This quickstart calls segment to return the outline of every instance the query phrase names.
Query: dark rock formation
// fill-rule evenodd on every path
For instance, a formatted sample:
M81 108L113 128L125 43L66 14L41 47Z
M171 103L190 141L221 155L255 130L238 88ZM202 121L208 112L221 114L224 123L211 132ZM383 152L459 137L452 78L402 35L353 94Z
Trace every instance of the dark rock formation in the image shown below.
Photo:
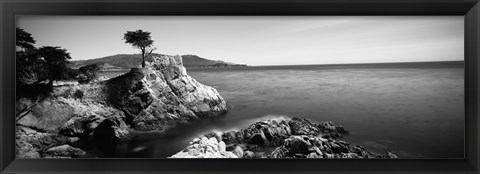
M334 139L349 133L341 126L335 126L331 121L323 122L319 124L315 123L308 119L300 118L291 118L293 119L280 121L274 120L268 120L254 123L247 128L237 131L224 132L219 138L217 134L208 134L203 138L220 139L227 145L226 151L231 152L239 157L246 158L399 158L391 152L385 155L381 155L370 152L360 146L352 146L348 143L343 141L337 141ZM196 154L196 156L188 155L180 156L176 155L171 157L178 158L186 158L184 157L194 158L202 154ZM190 145L187 149L191 148Z
M278 146L283 144L285 139L293 135L316 135L321 134L321 136L328 137L337 138L342 136L342 134L349 134L342 126L335 126L330 122L324 122L320 124L315 123L308 119L300 118L293 118L290 120L284 120L280 121L272 120L268 120L254 123L247 128L242 130L237 131L233 131L227 132L222 135L222 140L228 144L235 143L245 143L257 145L261 145Z
M16 105L17 124L19 128L17 132L17 157L51 157L62 156L81 157L79 150L64 146L63 141L52 138L50 143L63 147L47 151L54 145L35 145L43 142L40 137L70 137L85 139L91 138L109 141L121 141L130 138L129 129L148 131L163 131L180 124L186 123L204 117L212 117L217 116L227 111L227 106L225 101L214 88L203 85L187 75L180 56L169 56L163 55L159 57L153 57L145 68L133 68L130 72L112 79L95 83L76 85L67 85L55 87L50 94L35 97L39 100L23 97L18 99ZM26 134L23 128L30 128L38 133L32 134Z
M276 148L270 155L271 158L399 158L390 152L386 155L381 155L372 153L360 146L352 146L348 143L343 141L337 141L330 139L330 140L321 138L311 135L295 135L286 139L284 144L281 146Z
M77 148L53 148L60 146L65 147L70 145L79 140L78 138L70 137L53 133L38 132L38 131L27 127L21 126L17 126L16 137L16 154L17 158L37 158L51 156L53 155L59 157L81 157L86 154L81 150Z

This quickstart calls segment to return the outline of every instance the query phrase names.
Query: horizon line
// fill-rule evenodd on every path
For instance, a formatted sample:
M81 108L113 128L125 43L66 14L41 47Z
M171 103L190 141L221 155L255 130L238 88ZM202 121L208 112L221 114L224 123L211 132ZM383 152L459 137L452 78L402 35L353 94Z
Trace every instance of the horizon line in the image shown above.
M452 62L463 62L466 60L444 60L440 61L429 61L403 62L380 62L362 63L338 63L320 64L297 64L279 65L248 65L246 66L252 67L256 67L275 66L300 66L319 65L353 65L372 64L388 64L407 63L433 63Z

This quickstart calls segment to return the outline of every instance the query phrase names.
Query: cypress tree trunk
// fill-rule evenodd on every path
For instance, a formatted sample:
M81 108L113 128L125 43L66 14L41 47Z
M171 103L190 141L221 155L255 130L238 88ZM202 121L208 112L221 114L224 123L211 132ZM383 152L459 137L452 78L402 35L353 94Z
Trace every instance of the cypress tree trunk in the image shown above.
M54 73L52 69L52 65L49 64L47 67L48 67L48 72L47 72L49 83L48 81L49 90L52 91L53 91L53 85L54 77Z
M52 77L52 75L49 79L49 81L48 86L50 91L53 91L53 81L54 81Z
M145 66L145 49L142 49L142 68L146 67Z

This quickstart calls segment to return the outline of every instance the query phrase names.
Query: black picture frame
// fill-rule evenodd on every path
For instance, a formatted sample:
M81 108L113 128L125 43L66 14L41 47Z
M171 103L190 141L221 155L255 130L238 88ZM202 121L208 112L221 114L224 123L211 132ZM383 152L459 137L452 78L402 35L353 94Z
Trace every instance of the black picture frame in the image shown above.
M1 45L0 74L0 169L1 173L183 173L350 173L354 172L363 173L423 173L427 172L440 173L478 173L480 164L479 123L479 77L480 5L477 0L274 0L205 0L201 1L191 0L102 0L98 1L92 0L0 0L1 17L0 30ZM320 15L460 15L465 17L465 109L466 113L465 152L465 159L392 159L388 160L376 159L353 160L349 159L314 160L268 159L137 159L15 159L15 122L14 118L15 92L15 15L118 15L122 16L133 15L231 15L235 16L244 15L250 16L261 15L297 16Z

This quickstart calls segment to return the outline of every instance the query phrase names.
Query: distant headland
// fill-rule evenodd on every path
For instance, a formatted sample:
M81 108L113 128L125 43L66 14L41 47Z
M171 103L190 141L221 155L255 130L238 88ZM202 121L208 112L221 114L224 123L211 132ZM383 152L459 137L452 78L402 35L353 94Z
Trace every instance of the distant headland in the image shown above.
M86 60L70 61L69 67L74 69L78 69L80 67L91 64L97 64L102 70L121 69L129 69L133 67L136 67L141 64L142 59L141 58L141 54L118 54L116 55L108 56L100 58L90 59ZM183 63L186 68L205 68L224 67L222 68L229 67L245 67L248 65L243 64L239 64L227 62L219 60L212 60L204 58L194 55L189 54L187 55L182 55ZM161 54L154 53L149 57L161 56L165 56Z

